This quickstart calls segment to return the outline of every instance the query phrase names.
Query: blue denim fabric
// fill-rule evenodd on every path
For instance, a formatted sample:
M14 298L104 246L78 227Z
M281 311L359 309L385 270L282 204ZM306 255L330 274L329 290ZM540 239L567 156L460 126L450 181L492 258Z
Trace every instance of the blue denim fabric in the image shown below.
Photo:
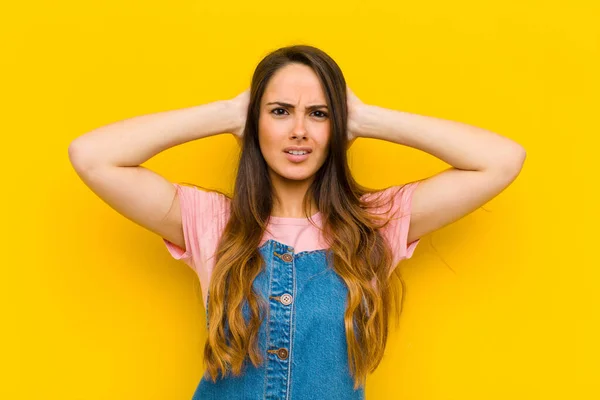
M197 387L192 400L312 400L364 400L364 386L354 391L352 378L349 372L344 324L347 289L343 281L331 267L331 252L326 249L294 253L292 247L271 239L265 242L259 249L265 261L264 267L253 283L254 290L268 300L269 310L259 331L259 345L265 360L258 368L253 366L247 357L244 368L245 372L239 377L229 375L214 382L209 378L203 377Z

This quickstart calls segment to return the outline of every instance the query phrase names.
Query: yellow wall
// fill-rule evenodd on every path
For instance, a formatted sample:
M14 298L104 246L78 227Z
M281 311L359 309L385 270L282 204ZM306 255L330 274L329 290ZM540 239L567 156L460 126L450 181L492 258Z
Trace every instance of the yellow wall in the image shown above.
M197 278L184 264L170 259L159 238L115 213L82 184L68 163L67 148L72 139L99 126L137 115L190 106L234 96L248 86L256 63L275 47L301 42L321 47L339 62L352 89L364 102L474 124L510 137L527 147L529 157L518 181L482 209L423 239L414 257L402 265L409 289L402 324L391 336L384 362L367 382L367 399L445 400L452 399L597 399L598 352L597 261L590 258L598 213L594 190L598 180L597 154L600 54L600 7L581 1L374 1L286 2L115 1L37 1L1 7L0 30L2 37L2 127L2 202L3 216L0 297L2 322L0 399L120 399L190 399L200 377L205 321ZM171 179L229 190L237 147L231 135L221 135L171 149L146 164ZM360 183L378 187L424 178L447 167L442 162L422 152L383 142L360 140L351 149L352 169Z

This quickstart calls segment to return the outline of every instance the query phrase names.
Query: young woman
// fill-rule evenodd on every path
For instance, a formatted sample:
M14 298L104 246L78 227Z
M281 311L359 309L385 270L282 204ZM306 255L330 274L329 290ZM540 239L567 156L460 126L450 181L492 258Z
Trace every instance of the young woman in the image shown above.
M390 312L397 298L393 277L399 277L396 267L401 260L411 257L421 237L470 213L500 193L519 175L526 153L519 144L491 132L459 123L387 109L363 103L348 89L340 67L325 52L310 46L290 46L273 51L258 64L249 89L233 99L183 109L136 117L96 129L74 140L68 149L71 162L85 184L119 213L163 237L170 254L188 264L199 276L207 314L208 336L204 353L206 371L195 392L194 399L363 399L366 374L374 371L383 356ZM233 195L173 183L139 165L163 150L180 144L220 133L232 133L240 140L241 152ZM357 137L375 138L420 149L448 163L453 167L427 179L376 191L360 186L351 176L345 151Z

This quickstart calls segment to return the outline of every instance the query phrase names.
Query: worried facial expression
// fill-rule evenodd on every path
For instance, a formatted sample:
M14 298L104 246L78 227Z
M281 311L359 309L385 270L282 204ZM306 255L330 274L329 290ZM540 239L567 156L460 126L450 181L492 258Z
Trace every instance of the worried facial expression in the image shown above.
M261 100L259 122L259 138L260 148L268 166L272 180L306 180L312 178L327 158L331 127L330 114L321 84L315 72L308 66L295 63L281 68L273 75L266 87Z

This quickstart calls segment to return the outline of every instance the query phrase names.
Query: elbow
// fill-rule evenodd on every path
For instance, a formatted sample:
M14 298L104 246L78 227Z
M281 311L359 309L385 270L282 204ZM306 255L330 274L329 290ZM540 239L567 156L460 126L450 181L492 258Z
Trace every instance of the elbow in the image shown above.
M515 143L511 148L506 151L504 155L497 165L496 170L500 172L504 176L511 181L517 178L523 168L526 159L527 153L524 147L520 145Z
M515 148L515 149L511 151L512 155L511 161L509 164L518 171L521 171L524 165L527 155L527 153L524 147L516 143Z
M79 139L75 139L69 144L68 151L68 155L70 163L78 174L81 175L90 169L93 165L91 156L92 152L87 149L85 145Z
M76 168L78 164L82 163L81 162L81 158L80 155L81 151L80 147L77 141L77 139L74 139L69 145L68 150L68 154L69 160L72 166Z
M72 165L77 158L78 158L79 152L79 148L78 144L77 139L74 140L70 142L68 149L68 153L69 161L70 161Z

